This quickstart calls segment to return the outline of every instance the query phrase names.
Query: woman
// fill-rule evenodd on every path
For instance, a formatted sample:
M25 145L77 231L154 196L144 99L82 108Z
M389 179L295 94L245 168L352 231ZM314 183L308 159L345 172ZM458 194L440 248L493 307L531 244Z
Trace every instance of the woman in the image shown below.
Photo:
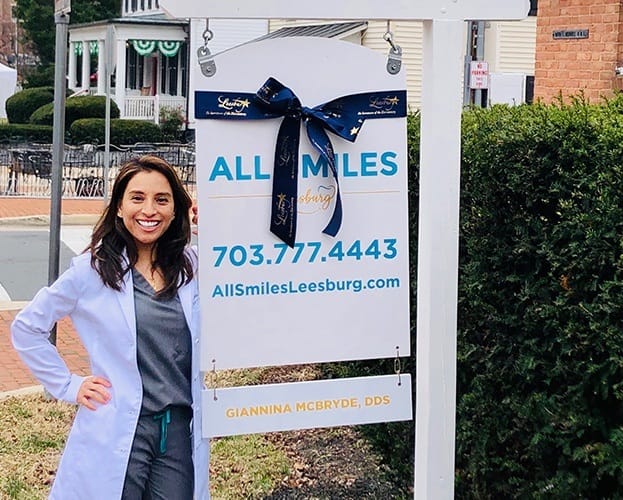
M50 497L63 500L158 499L208 499L208 441L201 438L201 399L202 379L199 367L199 316L196 253L188 247L191 235L189 215L192 202L172 167L163 160L152 156L143 156L122 167L114 184L110 201L95 227L90 244L85 253L74 258L70 267L54 284L39 291L30 304L17 315L11 329L13 344L34 375L54 397L80 405L64 450ZM71 374L56 349L48 340L50 330L56 321L68 314L89 355L92 376L84 377Z

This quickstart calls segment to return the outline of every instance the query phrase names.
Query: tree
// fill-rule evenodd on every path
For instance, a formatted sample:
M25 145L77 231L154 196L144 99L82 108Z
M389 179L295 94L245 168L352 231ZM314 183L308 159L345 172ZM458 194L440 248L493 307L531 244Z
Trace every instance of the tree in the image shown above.
M30 42L39 58L42 65L46 66L54 62L55 54L55 30L53 2L42 2L38 0L16 0L15 7L15 16L23 22L25 42ZM70 24L77 24L113 18L120 16L120 0L72 0L72 11L70 15Z

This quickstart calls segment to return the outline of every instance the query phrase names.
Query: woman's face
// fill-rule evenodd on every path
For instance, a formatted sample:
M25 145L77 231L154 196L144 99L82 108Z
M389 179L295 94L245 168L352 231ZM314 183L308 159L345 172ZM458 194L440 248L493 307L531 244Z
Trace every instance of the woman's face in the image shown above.
M134 238L139 254L144 250L152 251L153 246L169 227L174 217L174 201L171 187L166 177L158 171L139 171L128 182L118 209L117 216L122 218L126 228Z

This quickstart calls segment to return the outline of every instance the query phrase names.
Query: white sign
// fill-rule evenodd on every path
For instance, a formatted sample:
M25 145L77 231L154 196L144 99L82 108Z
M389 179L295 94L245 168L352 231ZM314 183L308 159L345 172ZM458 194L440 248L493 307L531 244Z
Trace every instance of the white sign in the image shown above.
M203 414L202 431L205 438L213 437L279 431L408 420L412 419L411 390L411 380L409 375L387 375L383 376L239 387L202 391Z
M470 89L487 89L489 85L489 67L488 62L482 61L470 61Z
M410 355L409 286L406 129L406 118L369 119L364 122L354 144L329 132L336 160L343 211L343 224L335 238L322 233L334 210L339 188L301 127L299 158L297 237L295 247L291 249L270 232L272 179L276 140L282 118L238 121L198 118L196 129L197 185L201 217L199 235L203 370L393 357ZM404 73L395 76L387 73L385 56L355 44L320 38L287 38L244 45L215 59L217 70L212 78L197 75L198 91L255 93L271 76L290 88L305 106L311 107L351 94L405 89ZM223 99L223 106L233 105L235 99ZM246 97L237 104L246 107Z
M440 19L455 20L503 20L522 19L526 17L530 8L530 0L515 0L511 2L496 0L385 0L381 2L377 0L316 0L308 2L298 2L290 0L273 0L269 2L259 2L255 0L204 0L200 2L193 0L160 0L159 6L175 17L216 18L258 18L321 19L339 19L422 20Z

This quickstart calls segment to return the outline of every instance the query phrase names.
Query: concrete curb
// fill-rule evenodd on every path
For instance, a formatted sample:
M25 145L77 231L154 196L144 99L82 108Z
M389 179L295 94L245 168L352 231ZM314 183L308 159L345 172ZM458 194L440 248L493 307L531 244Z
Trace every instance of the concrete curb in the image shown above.
M0 218L0 226L39 226L50 225L50 215L36 215L34 216L12 217ZM100 215L94 214L68 214L61 216L61 225L80 225L93 226L99 219Z
M11 397L21 397L31 395L44 393L43 386L33 386L5 392L0 392L0 401L7 399Z

